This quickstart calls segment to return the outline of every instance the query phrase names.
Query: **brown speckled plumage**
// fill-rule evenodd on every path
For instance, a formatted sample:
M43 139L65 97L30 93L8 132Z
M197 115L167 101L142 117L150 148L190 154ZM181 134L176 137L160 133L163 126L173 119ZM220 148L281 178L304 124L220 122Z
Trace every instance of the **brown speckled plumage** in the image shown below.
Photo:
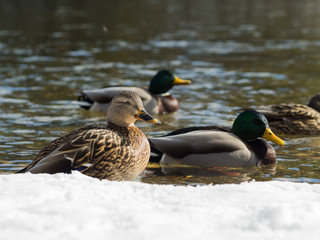
M94 124L85 126L75 130L64 136L52 141L42 149L31 164L17 173L29 172L34 173L52 173L62 172L69 173L73 170L78 170L89 176L101 179L116 180L134 180L145 168L148 162L150 154L150 147L147 139L143 133L133 124L128 124L128 126L120 126L109 121L107 125L98 125ZM139 99L138 107L142 106L142 102Z
M314 134L320 134L320 104L320 95L318 94L311 99L309 105L297 104L277 104L265 106L258 107L255 109L265 115L269 122L270 127L277 134L307 134L305 135Z

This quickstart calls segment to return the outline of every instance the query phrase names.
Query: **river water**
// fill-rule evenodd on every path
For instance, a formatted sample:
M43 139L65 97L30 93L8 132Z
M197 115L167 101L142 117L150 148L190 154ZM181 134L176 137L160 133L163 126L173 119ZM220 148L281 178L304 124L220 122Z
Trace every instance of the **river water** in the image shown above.
M46 143L84 124L105 122L105 116L100 113L91 113L79 108L76 99L76 92L82 89L90 89L119 84L141 86L146 85L157 70L166 68L183 78L192 79L192 85L172 88L171 93L180 100L180 109L179 113L157 117L164 123L157 127L141 122L136 123L148 136L157 136L178 128L195 125L221 125L230 126L239 108L284 102L307 103L310 97L320 92L320 0L257 0L253 1L247 0L191 0L179 1L169 0L93 1L89 0L65 1L48 1L44 0L26 1L0 0L0 173L10 174L28 164ZM150 164L140 180L147 183L198 184L237 183L250 180L263 181L277 180L320 183L320 136L281 136L288 146L274 146L277 152L278 166L265 167L200 169L177 166L166 168L157 164Z

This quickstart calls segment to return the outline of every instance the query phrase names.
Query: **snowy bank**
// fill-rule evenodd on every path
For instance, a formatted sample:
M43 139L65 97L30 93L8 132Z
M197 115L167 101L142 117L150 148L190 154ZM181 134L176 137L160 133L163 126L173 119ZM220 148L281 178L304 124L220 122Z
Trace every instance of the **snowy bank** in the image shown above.
M300 239L306 236L310 239L317 239L320 233L320 184L281 182L253 182L249 183L191 187L190 186L154 185L137 182L112 182L105 180L101 181L77 173L70 175L61 174L53 175L42 174L0 175L0 193L0 239L110 239L235 239Z

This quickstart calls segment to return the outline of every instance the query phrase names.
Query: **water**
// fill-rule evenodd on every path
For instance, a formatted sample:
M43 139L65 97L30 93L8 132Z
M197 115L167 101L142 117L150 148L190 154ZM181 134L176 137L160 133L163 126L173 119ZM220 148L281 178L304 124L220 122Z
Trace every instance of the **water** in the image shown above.
M157 136L178 128L194 125L231 125L238 108L283 102L307 103L311 96L320 92L319 78L320 74L320 0L272 0L240 1L236 0L216 1L211 0L161 1L144 0L124 1L18 1L0 0L0 173L10 174L28 164L46 143L76 128L89 123L104 122L104 114L87 112L77 107L76 92L82 89L90 89L119 84L140 86L148 84L150 77L159 69L168 68L181 77L194 80L191 86L176 87L170 92L179 99L181 110L176 114L158 117L164 123L160 126L151 126L141 122L137 125L149 136ZM279 180L318 183L320 179L320 136L281 136L287 143L286 147L274 146L278 156L278 166L266 167L200 169L180 166L164 167L157 164L150 164L140 180L148 183L199 184L236 183L253 180L262 181Z

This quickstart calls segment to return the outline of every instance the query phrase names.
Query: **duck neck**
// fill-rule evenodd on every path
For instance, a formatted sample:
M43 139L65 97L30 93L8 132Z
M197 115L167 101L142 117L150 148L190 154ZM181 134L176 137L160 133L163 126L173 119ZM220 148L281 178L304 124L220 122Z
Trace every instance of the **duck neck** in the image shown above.
M108 128L109 128L117 132L120 132L126 134L124 135L128 135L129 131L130 124L129 126L120 126L111 122L107 122L107 124Z
M117 116L120 115L116 112L114 113L113 111L116 109L110 109L109 107L110 110L107 115L107 122L115 125L123 127L127 127L136 120L134 117L128 117L126 118L122 117L122 118Z
M250 141L246 141L247 143L257 156L259 160L259 162L257 162L257 165L266 165L275 164L276 162L276 153L272 146L266 141L263 139L255 139L257 140Z

